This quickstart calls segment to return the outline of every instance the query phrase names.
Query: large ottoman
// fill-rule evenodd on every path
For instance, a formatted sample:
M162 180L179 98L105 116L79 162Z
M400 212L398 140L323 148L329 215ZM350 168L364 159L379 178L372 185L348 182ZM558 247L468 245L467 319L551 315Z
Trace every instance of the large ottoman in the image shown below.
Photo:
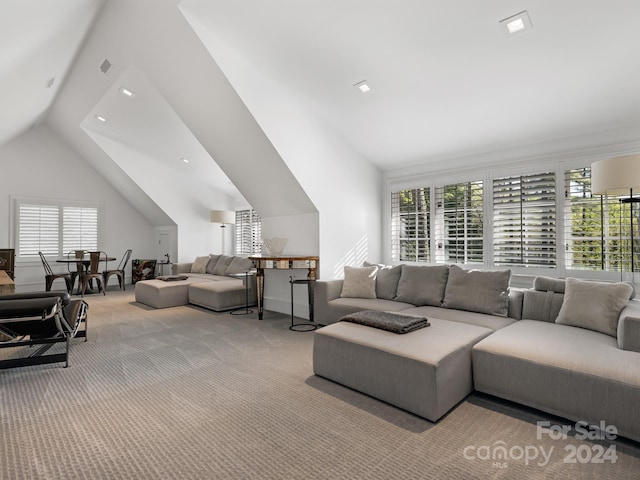
M231 278L227 280L223 280L207 282L202 282L189 288L189 293L188 297L189 303L216 311L221 311L233 309L246 306L255 305L255 293L249 298L247 298L248 294L245 290L244 282L240 279L235 279Z
M478 342L492 333L493 329L456 322L429 318L430 326L403 335L348 322L338 322L319 329L315 332L313 350L313 368L315 374L364 393L435 422L469 394L473 390L471 356L471 348Z
M135 282L135 297L136 301L156 308L164 308L189 304L189 295L188 290L190 285L203 282L209 283L209 281L198 278L188 278L184 280L179 280L167 281L154 279Z

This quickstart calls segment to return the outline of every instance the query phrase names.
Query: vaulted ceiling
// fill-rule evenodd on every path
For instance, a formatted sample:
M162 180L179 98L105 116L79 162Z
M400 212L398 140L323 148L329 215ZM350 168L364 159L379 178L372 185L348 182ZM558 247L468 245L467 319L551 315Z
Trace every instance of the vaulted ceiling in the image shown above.
M534 2L506 0L440 2L429 0L330 0L319 2L303 0L68 0L2 0L0 14L0 145L46 119L85 45L92 40L94 24L116 36L127 19L103 15L107 5L135 5L140 39L145 36L145 18L156 18L159 3L184 10L237 57L283 89L349 145L383 170L464 157L533 144L541 153L550 147L568 149L636 141L640 135L640 28L640 3L636 0L538 0ZM119 131L110 133L132 146L151 137L158 152L177 138L150 134L155 124L170 121L158 112L167 110L160 95L155 95L158 103ZM533 28L508 36L501 20L526 10ZM95 102L117 117L120 99L99 96ZM175 43L176 50L193 49L190 40L167 29L165 35ZM217 172L218 187L236 195L222 171ZM353 85L366 79L374 90L363 95ZM144 54L161 62L164 51L149 49ZM67 96L61 109L72 108L73 97ZM106 59L110 45L102 45Z

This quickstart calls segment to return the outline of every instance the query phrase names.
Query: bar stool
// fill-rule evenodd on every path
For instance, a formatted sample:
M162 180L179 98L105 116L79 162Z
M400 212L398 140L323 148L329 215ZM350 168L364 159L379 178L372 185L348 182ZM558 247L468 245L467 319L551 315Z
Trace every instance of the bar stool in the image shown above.
M315 282L315 280L309 279L296 279L292 276L290 276L291 300L291 324L289 328L290 330L303 332L312 331L318 328L318 325L311 321L308 322L294 323L294 314L293 291L293 286L297 284L309 285L311 282ZM313 307L313 300L310 293L309 304L310 312Z

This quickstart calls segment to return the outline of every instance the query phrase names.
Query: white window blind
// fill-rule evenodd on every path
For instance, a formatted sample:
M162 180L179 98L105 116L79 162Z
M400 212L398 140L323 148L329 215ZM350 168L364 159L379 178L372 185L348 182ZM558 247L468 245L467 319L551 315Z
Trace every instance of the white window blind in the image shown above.
M48 256L61 257L67 252L78 249L91 250L98 250L99 220L100 206L81 206L71 205L67 202L53 200L49 201L40 199L36 201L19 198L15 200L15 238L17 259L21 261L37 260L39 251Z
M69 252L73 250L82 250L93 251L97 250L98 240L98 209L89 207L63 207L63 252Z
M37 257L39 251L46 255L58 255L59 249L59 210L58 206L29 204L22 203L18 207L19 222L18 231L18 258L23 257Z
M494 264L502 266L517 266L554 267L556 263L556 219L555 174L551 172L499 178L493 179L493 222Z
M417 188L391 192L391 214L392 220L391 245L392 261L430 262L430 188Z
M631 223L633 218L634 233L638 234L638 204L622 203L618 197L593 195L591 189L591 169L587 167L565 171L565 248L566 268L571 269L621 271L631 271ZM637 249L635 255L635 266L640 265ZM633 215L630 215L630 208L633 208Z
M478 181L468 182L436 187L435 191L436 213L436 263L453 263L466 264L483 262L483 181Z
M236 211L235 234L236 247L235 252L237 254L256 255L261 253L261 217L253 210L248 209L244 210Z

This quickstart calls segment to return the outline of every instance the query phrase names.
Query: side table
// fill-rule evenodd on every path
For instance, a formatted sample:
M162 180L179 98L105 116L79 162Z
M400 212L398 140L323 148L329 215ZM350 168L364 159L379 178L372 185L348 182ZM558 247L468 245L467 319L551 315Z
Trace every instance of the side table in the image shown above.
M313 318L310 314L310 322L294 323L294 313L293 290L293 286L297 284L303 284L308 285L309 299L309 308L310 312L313 310L313 290L311 282L315 282L315 280L307 278L305 279L296 279L291 276L290 275L291 296L291 324L289 329L293 331L312 331L318 328L318 325L313 322Z
M230 311L230 315L244 315L253 313L253 309L249 309L249 298L248 300L249 292L249 285L248 281L249 276L255 275L257 273L252 270L247 270L247 271L239 273L228 275L233 277L240 278L244 277L245 291L245 307L236 308Z

